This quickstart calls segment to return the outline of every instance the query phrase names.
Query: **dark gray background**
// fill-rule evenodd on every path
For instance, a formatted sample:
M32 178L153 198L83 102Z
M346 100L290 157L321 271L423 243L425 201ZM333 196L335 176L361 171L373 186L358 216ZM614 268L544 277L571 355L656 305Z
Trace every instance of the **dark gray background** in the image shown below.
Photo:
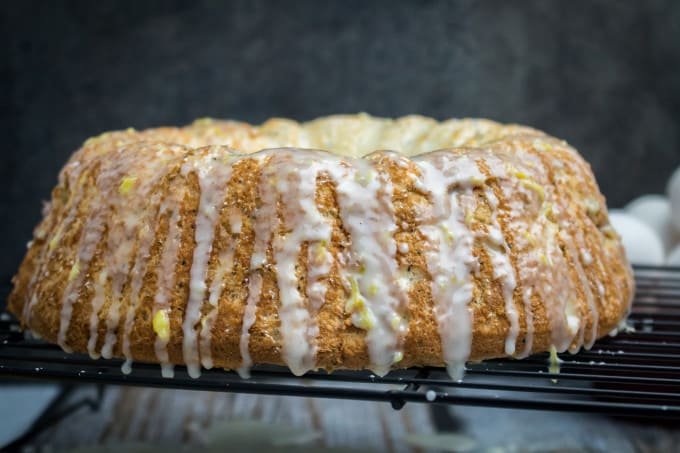
M329 113L362 111L385 116L419 113L440 118L473 116L532 125L571 142L589 159L611 206L620 206L637 194L663 191L667 178L680 161L680 1L535 1L321 2L311 1L287 2L3 2L0 8L0 37L4 54L0 62L2 136L0 220L0 278L7 278L15 271L40 212L41 200L48 198L59 168L85 138L109 129L183 124L203 115L258 122L275 115L304 120Z

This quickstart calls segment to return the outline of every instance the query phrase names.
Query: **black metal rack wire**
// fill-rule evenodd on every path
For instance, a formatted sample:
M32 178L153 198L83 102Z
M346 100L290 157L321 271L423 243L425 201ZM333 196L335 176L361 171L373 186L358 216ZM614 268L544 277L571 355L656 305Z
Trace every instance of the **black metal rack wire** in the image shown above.
M560 373L550 374L548 354L538 354L522 360L494 360L468 366L463 382L453 382L441 368L426 368L395 371L382 378L367 372L337 371L333 373L311 372L300 378L294 377L284 367L256 366L250 379L241 379L236 373L220 370L206 370L198 380L190 378L183 367L177 367L174 379L162 378L157 364L136 363L130 375L121 373L121 360L93 360L83 355L65 353L55 346L20 333L18 323L7 315L0 319L0 376L72 381L84 383L145 386L212 391L385 401L397 409L409 402L597 413L629 417L680 418L680 268L637 266L635 270L637 293L629 323L635 330L599 340L590 350L574 354L560 354Z

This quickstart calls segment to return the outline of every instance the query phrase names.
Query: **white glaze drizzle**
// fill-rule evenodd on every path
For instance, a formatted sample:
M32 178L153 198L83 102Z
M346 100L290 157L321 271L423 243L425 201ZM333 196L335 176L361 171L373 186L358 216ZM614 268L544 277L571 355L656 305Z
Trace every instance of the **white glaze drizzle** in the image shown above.
M123 366L123 373L128 374L131 370L132 356L130 340L131 331L134 325L135 317L137 309L141 301L140 294L148 267L148 262L150 255L150 251L153 244L154 236L151 227L152 221L156 220L160 209L159 205L161 196L161 191L155 191L151 196L145 213L137 234L137 249L131 271L129 298L129 303L123 327L122 344L122 350L126 360Z
M63 236L64 230L72 225L78 211L78 207L85 191L83 190L76 190L69 199L68 203L71 207L66 216L49 240L41 253L39 269L36 269L29 282L28 287L31 292L29 302L24 304L22 312L22 319L26 325L30 325L31 312L34 306L38 303L37 290L37 281L40 276L44 275L44 271L43 267L50 261L55 250L57 250ZM65 170L60 179L70 179L74 181L78 181L82 174L84 167L77 165L75 174L69 178ZM79 189L78 184L70 184ZM73 166L73 163L67 166Z
M236 207L230 207L228 213L228 217L230 236L226 248L220 251L217 258L217 266L210 285L208 301L210 308L203 320L201 327L199 340L200 350L200 357L202 366L207 369L211 369L214 365L211 348L212 338L212 329L218 313L218 304L223 291L224 283L224 277L233 269L237 240L234 236L240 237L242 226L242 218L241 213Z
M531 226L531 233L533 237L539 239L541 258L536 264L536 274L544 276L536 287L541 295L551 329L551 341L557 352L564 352L579 334L583 324L577 305L578 293L569 274L569 265L556 240L561 237L560 227L564 226L567 210L560 197L556 195L554 187L545 181L539 181L544 191L545 200L542 209L549 207L552 214L560 223L556 223L550 220L546 214L542 214L538 222L534 222ZM526 162L536 169L532 176L538 179L545 177L548 173L541 159L520 148L512 150L518 154L518 159ZM554 168L563 168L563 163L559 162ZM533 234L534 228L538 230L538 234Z
M181 230L179 223L181 219L181 204L186 192L186 182L182 181L174 187L170 187L161 205L159 212L160 216L170 215L167 236L163 245L157 276L157 291L154 298L153 318L161 310L170 311L170 297L175 285L175 270L180 246ZM162 377L174 377L174 367L169 361L167 346L169 339L164 339L157 335L154 342L155 354L161 365Z
M189 296L185 310L182 327L183 333L183 358L189 375L193 378L200 378L199 332L195 329L201 318L201 310L206 294L207 288L208 266L213 246L215 230L219 216L226 194L226 187L231 176L232 168L229 155L225 157L220 148L216 148L208 152L188 161L182 166L182 174L186 175L192 171L197 175L200 193L199 202L195 220L195 245L190 273Z
M97 190L91 203L90 215L82 229L77 253L63 297L60 318L60 325L57 340L58 344L67 352L72 352L71 348L66 343L66 336L73 310L73 305L78 298L81 286L88 271L95 252L105 229L105 223L109 210L106 201L110 195L106 188L118 187L117 183L124 174L126 169L126 160L122 157L125 149L121 147L118 151L119 156L111 156L112 163L102 166L100 171L96 178L96 187L104 189ZM73 209L78 209L75 205Z
M220 251L217 257L217 268L211 282L208 291L208 302L211 308L205 316L202 323L199 341L201 357L201 365L208 370L213 367L212 351L211 347L212 339L212 330L218 311L218 304L222 293L224 282L224 278L234 265L234 252L236 248L236 242L234 238L230 238L226 249Z
M596 340L599 314L593 295L590 283L584 269L577 247L583 243L583 235L579 228L570 228L565 224L560 232L561 238L574 262L574 267L576 271L579 282L585 296L588 307L592 318L593 324L590 337L586 342L585 335L586 322L582 321L582 326L578 342L570 347L570 352L575 353L584 345L589 350ZM566 233L568 227L571 234ZM564 224L569 221L563 220Z
M585 248L581 248L580 252L582 261L584 265L588 266L592 264L593 262L593 258L589 251Z
M260 296L262 280L257 270L264 264L267 243L272 234L272 220L276 218L275 206L278 196L282 195L282 207L287 229L289 220L296 222L296 236L283 240L275 238L273 242L281 307L279 315L282 323L284 357L293 372L300 374L314 366L315 346L308 339L318 334L318 327L314 325L297 288L298 282L294 271L297 255L303 242L310 242L307 296L311 310L318 310L323 302L326 289L321 280L330 269L332 258L322 245L330 240L331 227L314 206L315 177L322 169L337 183L336 190L344 227L358 239L352 242L350 256L363 258L351 265L357 269L362 267L364 272L343 273L347 277L352 276L356 281L371 317L375 322L367 332L366 338L373 367L377 373L385 374L398 355L399 335L404 336L406 325L396 308L404 299L399 289L389 283L397 279L396 245L392 236L396 229L391 201L391 184L373 168L373 164L363 159L334 161L325 152L322 158L313 153L301 171L299 159L303 152L297 150L293 162L297 162L298 170L285 163L286 154L279 149L263 172L261 188L261 204L256 215L256 237L251 263L251 278L245 312L240 347L243 360L240 371L244 376L252 362L248 353L249 331L255 321L256 303ZM306 167L309 174L299 175ZM301 228L305 224L312 225L311 229ZM276 172L268 176L268 168ZM289 314L284 307L292 307ZM380 297L389 303L381 303ZM296 196L288 196L300 191ZM368 197L358 195L368 193Z
M598 308L594 298L590 282L583 267L588 265L590 254L586 256L578 252L586 249L582 228L574 227L572 219L568 216L569 208L564 197L557 197L556 201L560 206L561 215L559 219L560 229L559 235L569 255L572 259L579 283L585 297L593 323L590 338L586 340L585 335L586 323L580 314L573 314L579 318L579 329L577 341L569 346L570 352L575 353L583 346L591 348L596 339L599 320ZM581 175L587 173L587 169L583 166L573 163L581 160L576 154L573 159L554 160L555 178L559 183L567 185L568 179L565 174L565 168L569 168L580 180L575 183L582 185L587 184ZM536 140L534 145L541 150L551 149L553 145ZM575 153L563 141L558 146L561 151L573 154ZM577 307L569 310L578 312Z
M128 170L135 168L135 174L129 174L111 187L112 191L109 195L110 202L117 203L123 216L115 209L112 215L111 226L107 240L107 252L104 256L104 267L100 273L98 285L102 286L110 277L112 292L112 302L106 316L106 331L101 352L102 357L108 358L112 356L113 348L118 339L117 329L123 319L121 339L121 349L126 359L121 368L124 374L131 373L132 357L130 349L130 335L139 301L139 295L146 272L150 249L154 238L151 227L161 196L160 191L153 191L161 179L166 176L167 162L184 151L182 147L149 145L142 150L136 149L126 153L125 158ZM101 298L104 297L103 288L95 288L95 295L92 301L92 310L88 348L91 355L97 355L96 346L98 321L95 317L101 306ZM126 282L130 287L126 313L121 313L123 289ZM142 152L150 156L141 156Z
M564 352L570 345L579 332L582 322L576 302L578 294L569 274L569 265L556 241L560 233L556 224L551 222L546 224L545 232L546 238L544 243L546 260L539 269L543 275L550 276L544 279L542 287L543 293L544 301L552 301L544 304L551 327L551 336L552 342L558 352Z
M105 300L105 293L108 276L108 272L106 268L103 268L97 277L94 287L94 295L91 303L92 307L90 315L90 325L89 327L90 333L87 345L89 356L94 359L98 359L101 355L96 349L96 345L98 336L99 312Z
M485 247L493 268L493 277L501 282L501 286L505 307L506 315L509 322L509 327L505 342L505 354L514 356L515 352L517 339L519 332L519 315L513 300L513 296L517 283L514 269L509 255L510 249L505 239L497 216L498 210L499 202L492 189L487 186L484 190L485 197L491 209L491 214L490 223L486 225L487 231L487 235Z
M583 321L583 328L580 337L579 344L575 346L569 351L575 353L583 346L587 349L591 348L597 338L597 333L599 321L599 311L585 267L593 265L593 257L588 251L582 229L578 227L574 228L573 224L570 219L562 219L563 227L563 231L566 230L570 232L569 237L565 237L564 241L567 245L570 254L573 258L578 277L590 312L592 323L590 338L586 339L585 334L586 323ZM585 169L574 169L574 174L580 176ZM579 184L586 184L586 180L580 180ZM571 163L567 162L568 166L573 168ZM595 273L590 273L590 275L598 275ZM597 286L597 280L594 285Z
M327 247L330 243L332 228L329 222L317 209L315 199L317 177L325 167L336 165L331 156L314 151L281 149L273 151L261 174L259 188L262 204L256 215L256 226L260 218L267 216L271 224L269 229L256 230L256 245L251 262L251 271L256 271L262 265L267 244L261 238L272 236L272 228L278 227L278 220L275 226L271 220L276 217L275 202L280 199L282 219L287 233L283 235L274 235L272 242L273 256L280 302L279 317L281 324L283 359L294 374L301 375L315 367L317 327L315 315L325 300L326 286L324 280L334 260ZM249 330L255 320L254 298L261 292L261 277L256 275L249 293L244 319L244 326L240 343L243 360L241 371L244 375L251 361L246 354L248 350ZM307 303L303 298L296 273L297 259L304 243L308 244L306 289Z
M394 363L399 361L402 355L402 340L406 333L408 326L402 314L408 301L408 296L401 286L393 283L399 280L394 234L396 229L392 196L393 186L387 175L377 170L376 165L380 159L405 159L395 153L380 152L363 159L354 159L344 165L330 166L329 170L336 182L336 192L343 226L351 237L349 269L341 270L345 281L354 281L363 309L352 314L352 320L355 325L371 324L365 336L371 362L370 367L377 375L385 375Z
M210 285L208 302L211 307L205 317L202 324L199 338L201 363L204 368L209 369L213 368L213 363L211 346L212 336L212 329L218 313L218 304L223 290L224 278L233 267L233 262L236 245L236 240L230 236L226 248L220 251L217 258L217 266ZM233 218L230 214L230 222L233 222ZM234 233L233 226L231 232Z
M472 168L476 169L476 165L465 157L456 156L445 153L438 153L416 158L415 162L423 174L416 182L417 186L431 196L431 213L423 220L419 230L429 239L429 246L425 251L428 271L432 277L431 292L435 304L434 311L442 346L443 357L450 375L456 382L462 379L466 362L470 354L472 338L472 313L468 306L473 296L472 273L478 271L479 263L473 254L474 234L466 223L465 218L467 209L473 209L474 198L472 194L472 189L482 181L466 170Z
M261 191L276 190L281 200L281 212L286 231L286 235L276 235L273 241L273 248L280 302L279 317L281 323L283 359L294 374L301 375L314 368L316 355L316 338L319 332L315 314L323 304L327 287L322 280L330 270L333 258L327 247L330 243L332 228L329 222L318 210L315 199L317 177L323 164L332 165L330 156L319 156L318 152L298 150L279 150L262 173ZM304 242L308 243L307 288L308 307L305 303L295 269L299 253Z
M603 286L601 281L597 278L598 272L588 272L586 276L585 267L595 266L602 274L606 276L608 267L603 264L600 256L593 257L589 252L584 239L584 231L580 228L571 227L569 231L571 239L575 244L570 243L570 254L574 257L575 265L587 302L593 323L590 337L587 341L583 338L582 343L585 348L590 349L597 338L599 319L599 312L593 289L595 289L603 302L607 296L598 289ZM592 179L592 173L588 165L580 157L577 152L563 141L559 143L555 140L547 140L547 142L534 141L534 147L544 151L550 151L555 148L572 155L573 159L553 160L561 182L567 183L569 179L564 176L564 169L568 168L577 179L576 185L587 189L592 187L593 183L588 181L585 176L589 174ZM619 301L623 300L622 283L632 284L632 280L615 278L609 287L614 288L617 292L607 299ZM632 303L633 288L629 287L628 304ZM572 198L580 193L577 191L567 191L568 196ZM582 200L575 200L581 204L588 203L590 199ZM568 219L564 219L563 224L571 226ZM622 251L616 255L616 261L623 255ZM605 209L599 202L595 205L600 209ZM597 194L596 183L594 189ZM605 244L604 251L608 250ZM576 352L577 348L571 351ZM628 275L633 275L631 271ZM585 226L589 225L586 221Z
M515 246L514 251L517 262L515 276L521 286L525 317L524 348L513 355L519 359L530 355L533 346L534 328L534 317L531 298L536 289L540 294L540 289L536 288L537 270L539 266L541 249L535 246L542 238L542 223L546 221L541 215L531 216L528 220L521 217L530 213L539 213L544 192L540 195L534 190L529 189L519 182L518 175L532 174L527 168L522 168L522 173L512 165L507 170L504 162L489 154L484 160L492 175L496 180L506 202L506 233L513 235ZM529 202L517 197L517 193L523 194ZM534 199L538 199L537 205L532 206Z
M242 227L242 220L240 212L236 208L232 208L229 214L229 222L231 226L231 232L234 234L240 234Z
M276 193L272 191L260 192L260 203L255 214L254 225L254 241L253 250L250 261L248 291L248 295L244 312L239 347L242 360L241 366L237 370L242 378L246 378L250 375L249 370L253 363L249 350L250 330L256 321L257 304L261 297L263 282L262 274L263 268L266 264L266 253L272 234L273 222L276 218ZM259 157L266 157L262 152Z
M123 163L127 169L135 169L136 173L125 177L114 185L109 196L109 202L116 205L121 209L113 209L109 223L110 227L107 238L107 250L104 256L104 265L99 280L100 285L105 284L109 278L111 282L111 302L106 317L106 330L100 356L111 359L114 346L118 340L117 330L121 319L121 308L124 285L130 280L130 269L133 264L135 245L140 229L140 213L144 214L148 201L148 194L156 184L160 176L164 175L163 170L165 166L160 158L168 151L151 147L141 152L148 153L154 151L151 159L140 159L140 151L126 152ZM93 347L96 346L98 321L95 317L102 305L101 297L105 294L100 287L92 301L93 308L90 329L90 341L93 349L89 354L97 354ZM129 193L130 187L134 187L134 193ZM126 184L131 186L122 191Z
M242 359L241 365L237 370L238 374L245 379L250 377L250 369L253 363L249 350L250 330L256 319L256 305L261 295L263 281L261 273L251 273L249 278L248 295L243 317L242 332L240 340L240 352ZM253 269L256 271L259 269Z
M101 279L111 278L112 302L106 317L106 324L107 330L101 352L102 357L111 359L114 345L117 341L118 337L116 330L120 323L121 314L120 309L123 293L123 288L129 275L130 264L134 251L133 247L136 234L139 227L136 220L128 219L123 220L124 239L118 232L109 233L109 252L106 257L112 259L112 263L106 267L110 273L105 272ZM134 196L146 197L146 193L142 190Z

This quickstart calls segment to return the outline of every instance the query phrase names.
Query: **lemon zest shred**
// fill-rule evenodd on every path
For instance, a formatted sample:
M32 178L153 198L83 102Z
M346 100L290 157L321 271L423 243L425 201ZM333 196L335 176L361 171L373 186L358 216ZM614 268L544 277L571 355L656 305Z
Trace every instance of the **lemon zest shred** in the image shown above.
M163 310L158 310L154 316L152 324L153 324L153 329L156 334L162 341L167 342L170 336L170 326L168 313L166 309L161 309Z
M80 271L79 261L76 261L73 265L69 273L68 277L68 281L71 282L72 281L79 275Z
M549 362L550 362L549 367L549 373L554 374L560 374L560 365L561 361L558 356L555 346L551 344ZM552 383L557 383L557 379L551 379Z
M361 307L363 308L356 312L352 318L352 321L355 326L364 330L369 330L375 325L374 316L370 310L365 307Z
M398 330L401 324L401 319L399 316L395 314L390 320L390 324L391 326L395 331Z
M467 224L471 224L473 219L473 214L470 209L466 210L465 219L465 223Z
M521 181L524 186L536 192L539 196L541 202L544 201L545 197L545 192L543 187L534 181L530 179L522 179Z
M350 295L346 302L345 307L345 311L349 312L353 311L356 306L360 305L361 299L357 281L352 275L348 277L350 284Z
M122 195L127 195L136 182L138 177L134 176L124 177L119 187L119 193Z
M56 248L57 245L60 240L62 232L61 226L54 236L49 242L49 250L52 251Z
M378 290L378 289L377 285L373 284L369 287L369 295L374 296L377 294Z
M480 187L484 186L485 182L485 179L478 177L474 176L470 178L470 182L472 183L473 187Z
M453 234L450 230L447 225L442 224L440 227L444 233L447 241L449 245L453 244L455 238Z
M321 242L317 244L315 253L317 261L322 261L324 257L324 255L326 251L326 241L321 241Z

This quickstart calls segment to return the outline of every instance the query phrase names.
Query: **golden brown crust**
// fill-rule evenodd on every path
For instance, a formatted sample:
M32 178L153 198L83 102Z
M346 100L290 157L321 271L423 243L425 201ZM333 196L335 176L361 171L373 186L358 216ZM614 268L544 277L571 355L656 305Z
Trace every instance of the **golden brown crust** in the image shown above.
M321 144L329 137L309 138L316 129L330 127L317 121L303 131L297 123L272 119L259 129L243 123L204 121L183 129L165 128L139 132L130 131L109 133L89 141L75 154L61 173L58 186L54 189L50 209L36 230L34 239L15 278L8 308L30 329L53 343L58 340L64 296L73 270L83 229L93 209L106 209L104 228L80 286L64 341L72 350L87 353L94 294L107 252L107 233L121 204L95 205L98 194L97 179L106 165L122 151L152 160L150 148L161 148L175 157L166 163L166 175L151 189L162 199L180 186L186 189L180 203L178 256L174 268L175 282L169 297L171 335L167 347L171 363L184 364L182 325L189 295L200 187L195 173L182 174L181 164L208 151L191 147L222 142L249 153L266 144ZM561 271L575 289L584 342L611 332L626 315L633 291L632 276L618 238L609 228L605 205L589 166L567 145L531 129L482 121L474 126L480 131L469 134L470 124L453 124L445 141L424 127L413 133L422 148L431 143L451 143L483 146L488 154L510 165L532 163L542 166L533 173L538 183L553 193L563 217L558 244L566 264ZM263 164L256 159L242 158L233 165L208 262L206 284L211 285L216 276L220 253L233 246L233 267L223 278L210 344L214 366L233 370L242 364L240 344L249 283L253 272L261 273L263 285L250 335L249 351L254 363L285 364L282 355L280 298L271 239L267 248L267 265L255 271L249 270L253 250L255 213L262 202L258 184ZM412 181L418 170L412 160L406 168L389 159L377 163L377 172L388 175L393 185L392 199L396 227L395 240L408 246L396 253L397 265L413 277L405 313L409 331L403 339L403 358L397 366L440 366L444 363L431 289L432 279L422 251L427 241L421 230L421 210L432 202ZM476 160L486 182L472 190L477 203L469 227L478 233L473 251L480 268L473 276L471 361L506 356L505 346L510 324L501 281L494 276L494 267L483 240L493 209L489 191L498 199L498 221L509 248L509 259L516 272L524 250L517 232L513 230L510 204L518 201L528 206L533 202L529 195L518 192L509 200L489 165L491 157ZM332 228L328 250L335 260L325 280L325 302L314 316L318 325L316 362L319 367L361 369L371 365L364 330L354 326L344 304L350 294L340 272L340 257L346 254L352 239L343 225L336 190L337 181L322 172L316 181L315 204ZM161 255L169 233L170 214L155 205L147 207L153 237L129 338L133 360L157 362L156 337L152 324ZM544 284L556 275L545 274L530 282L519 279L511 299L518 316L517 352L522 350L527 339L530 316L533 330L531 351L547 351L552 343L553 330L546 308L555 302L542 299L539 290L527 297L532 311L527 312L523 298L528 284ZM96 315L96 350L101 350L107 333L107 315L115 301L107 279L102 307ZM307 300L305 279L308 269L308 242L297 255L296 272L303 297ZM123 320L132 303L129 275L123 286L120 308ZM123 321L114 331L113 357L123 357ZM234 232L229 219L236 213L243 220L239 231ZM574 248L569 239L582 237L583 249ZM161 142L183 144L170 153ZM211 307L202 304L200 317L205 318ZM587 295L598 310L595 321ZM346 128L340 116L333 127ZM528 216L537 214L537 208L518 215ZM285 233L286 224L280 223L278 234ZM467 139L455 142L462 133ZM451 153L468 153L463 148ZM140 248L137 239L132 250Z

